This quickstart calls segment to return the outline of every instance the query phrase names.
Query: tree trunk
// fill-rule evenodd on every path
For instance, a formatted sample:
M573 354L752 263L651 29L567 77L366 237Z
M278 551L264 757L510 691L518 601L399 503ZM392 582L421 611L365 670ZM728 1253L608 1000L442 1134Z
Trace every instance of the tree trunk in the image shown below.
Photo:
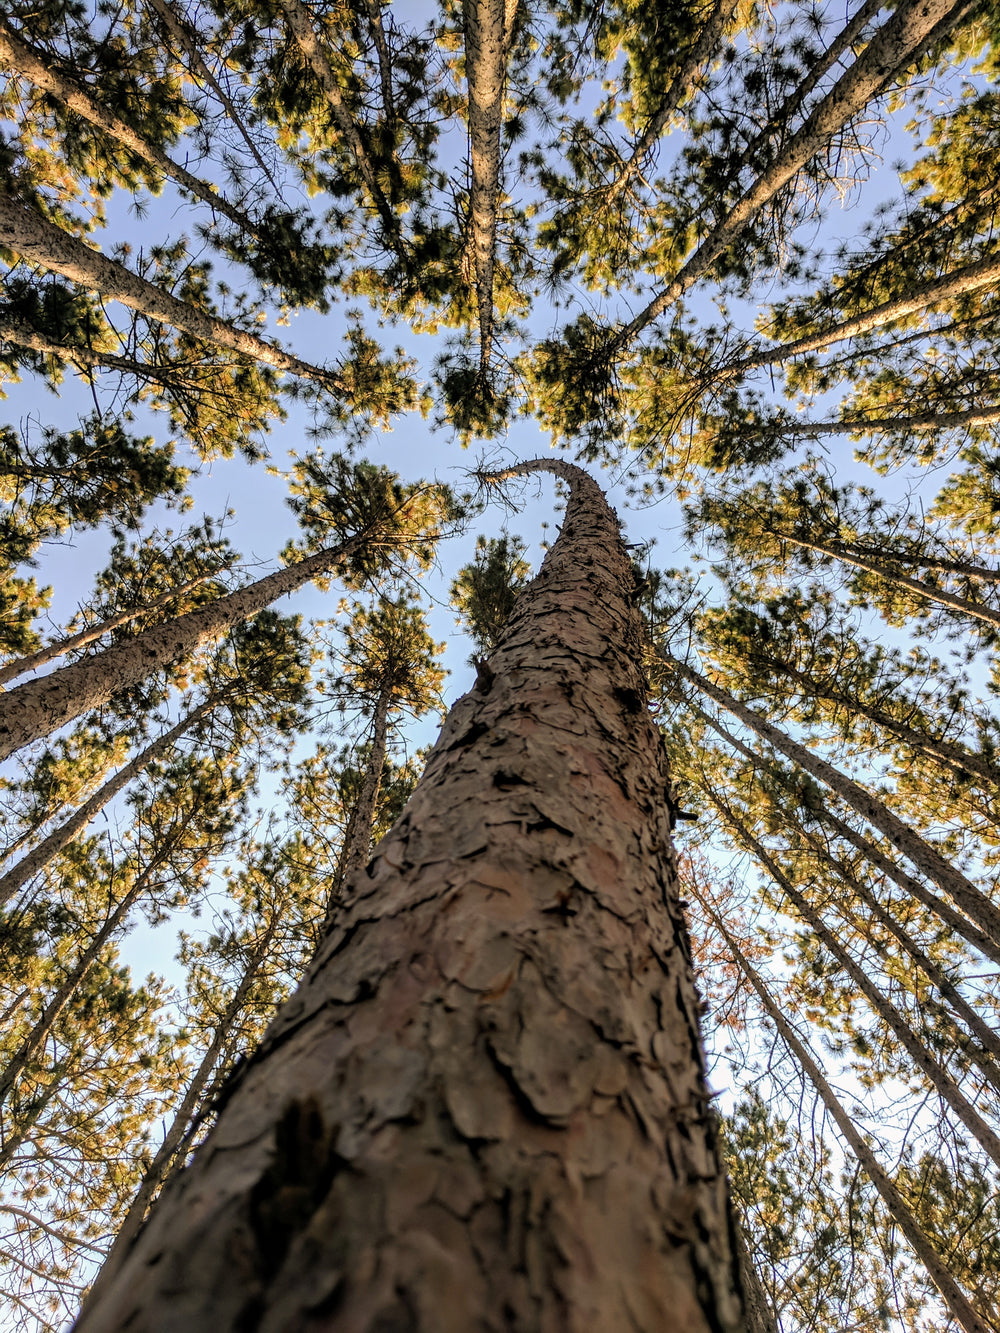
M854 875L849 867L828 852L816 836L806 833L807 842L815 855L846 885L865 908L899 944L912 961L925 975L959 1019L964 1022L981 1045L982 1050L978 1052L968 1045L962 1046L965 1053L976 1062L989 1082L1000 1092L1000 1069L995 1062L1000 1059L1000 1032L986 1023L974 1007L968 1003L942 968L928 955L863 882ZM838 898L838 910L842 907Z
M222 571L214 570L198 576L169 590L153 600L122 611L79 632L54 641L32 653L0 665L0 686L59 657L88 645L106 634L140 616L158 610L217 576Z
M988 897L908 825L891 812L884 802L776 727L727 692L661 650L661 660L681 677L697 687L759 736L793 761L796 765L828 787L884 835L927 877L953 898L958 905L996 944L1000 944L1000 912Z
M493 337L493 295L498 203L500 191L502 122L507 60L518 0L463 0L463 19L465 46L465 68L468 92L469 156L471 167L471 190L470 207L480 333L480 374L485 375L491 358Z
M361 792L352 810L344 833L343 852L339 858L334 884L326 908L325 923L328 928L340 905L342 884L363 869L370 853L375 812L387 748L388 713L391 702L391 691L387 688L382 691L376 703L373 719L372 741Z
M774 859L721 797L706 791L708 797L730 823L739 840L777 884L804 923L809 927L863 996L872 1012L880 1018L912 1060L928 1083L995 1164L1000 1167L1000 1138L978 1113L950 1074L933 1056L899 1011L881 992L824 922L807 898L798 890Z
M150 675L186 658L204 643L223 634L282 597L293 592L315 576L328 572L338 561L361 546L371 535L363 532L334 547L330 547L184 615L152 627L131 638L37 680L24 683L4 695L4 710L0 720L0 760L32 741L43 738L68 721L106 702L115 694L132 687Z
M104 132L142 160L153 166L164 176L175 181L183 189L226 217L242 230L255 236L254 223L215 191L209 183L198 178L97 103L85 89L47 64L45 54L25 41L0 14L0 62L61 102L78 115Z
M879 432L931 431L983 425L987 426L1000 423L1000 408L992 407L948 412L932 412L919 416L874 417L837 420L813 421L790 418L782 424L783 430L790 435L813 437L850 434L871 434ZM974 576L1000 579L1000 571L988 570ZM742 426L743 431L753 433L754 427ZM715 372L712 382L717 382L720 376Z
M0 244L32 262L69 279L152 320L169 325L197 339L267 364L282 372L315 381L338 394L343 390L338 373L311 365L277 347L178 298L84 243L12 196L0 193Z
M890 570L881 562L821 541L795 537L783 531L773 531L772 535L797 547L831 557L851 566L873 574L926 599L1000 628L1000 611L975 603L897 571Z
M233 1022L240 1012L267 954L278 920L273 917L253 952L237 988L215 1027L212 1038L177 1108L170 1126L142 1180L103 1264L97 1282L104 1287L117 1269L139 1231L155 1194L165 1180L202 1098L209 1079L229 1038Z
M563 461L536 461L515 471L554 471L572 486L561 534L520 601L486 672L450 712L421 782L371 863L349 884L347 903L303 980L248 1063L196 1161L167 1190L108 1291L84 1309L77 1333L203 1328L438 1333L628 1330L728 1333L744 1330L724 1178L703 1073L696 998L670 840L663 742L649 715L632 568L612 514L593 480Z
M0 907L4 904L57 854L74 840L100 810L162 754L169 750L182 735L192 728L221 702L221 696L216 695L189 712L172 728L143 750L125 765L65 821L0 878Z
M698 896L723 936L739 968L757 994L765 1011L795 1059L814 1086L820 1098L919 1260L924 1266L954 1318L966 1333L996 1333L991 1325L975 1311L965 1294L954 1280L944 1259L938 1254L906 1203L843 1107L818 1066L753 967L742 952L711 904Z
M812 111L800 128L793 134L775 162L763 174L704 239L673 280L640 313L609 340L603 355L610 361L702 277L760 211L767 205L849 120L889 87L895 77L912 63L928 46L947 35L977 4L979 0L904 0L873 38L865 50Z
M79 373L103 368L125 374L183 392L191 387L175 369L139 361L95 348L57 343L23 322L0 315L0 340L70 364Z
M851 338L860 336L938 304L980 291L994 289L1000 280L1000 260L991 255L975 263L908 291L906 295L886 301L868 311L846 320L822 332L797 339L744 359L717 372L714 377L715 382L738 377L749 371L773 365L795 356L821 350Z

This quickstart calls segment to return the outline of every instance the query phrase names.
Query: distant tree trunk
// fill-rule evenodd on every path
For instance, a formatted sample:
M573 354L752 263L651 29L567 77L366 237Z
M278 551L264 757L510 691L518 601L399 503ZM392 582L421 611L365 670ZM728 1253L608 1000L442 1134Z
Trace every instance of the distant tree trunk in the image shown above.
M924 310L936 304L955 300L964 295L995 289L1000 279L1000 259L991 255L973 264L907 290L906 295L894 298L826 330L784 343L775 348L755 354L717 372L716 380L737 377L751 370L774 365L795 356L821 350L848 339L860 336Z
M814 1087L847 1143L881 1197L883 1202L939 1291L947 1307L965 1333L995 1333L994 1327L978 1314L951 1275L947 1264L920 1227L912 1212L847 1113L811 1055L724 924L720 916L705 899L700 899L725 940L739 969L756 992L765 1011L795 1059Z
M987 896L929 843L890 810L883 801L745 705L729 693L662 651L661 660L682 678L692 684L806 772L828 787L887 838L925 875L953 898L958 905L996 944L1000 945L1000 912Z
M551 470L572 487L562 530L476 686L451 709L420 784L371 863L348 884L347 902L305 977L246 1066L195 1162L171 1184L109 1287L83 1310L77 1333L161 1328L231 1330L252 1328L473 1333L490 1329L712 1333L745 1333L727 1195L703 1068L690 956L670 839L664 744L648 712L641 621L633 602L634 576L613 515L592 479L559 460L522 464L515 472Z
M71 110L104 132L142 160L155 167L164 176L173 180L186 191L226 217L238 227L252 235L256 234L253 222L205 182L174 161L161 149L148 141L100 105L87 90L49 65L45 53L32 46L0 16L0 63L12 68L33 84L63 103Z
M92 625L76 633L51 642L32 653L10 661L0 666L0 684L5 684L58 658L85 646L138 617L159 609L217 576L222 571L213 570L186 581L148 602L131 607Z
M181 299L99 252L10 195L0 193L0 244L25 258L154 320L190 334L194 338L267 364L282 372L315 381L338 393L343 388L336 372L311 365L274 345Z
M885 997L822 919L812 905L722 797L706 793L731 825L743 845L771 877L794 907L800 918L809 927L864 997L873 1013L884 1022L927 1081L993 1162L1000 1167L1000 1138L979 1114L948 1072L933 1056L896 1007Z
M326 908L326 924L330 924L339 905L342 885L364 867L370 853L375 812L387 750L388 714L392 698L391 688L386 687L378 697L372 719L372 740L368 755L361 792L351 812L344 834L343 851L338 863L334 884Z
M109 802L152 763L171 748L180 737L193 728L221 702L221 696L217 694L186 714L169 730L145 748L125 765L67 819L0 878L0 906L8 902L13 895L76 837Z
M947 412L931 412L920 415L881 417L859 417L814 421L789 417L781 426L786 434L797 436L820 436L893 432L918 432L953 429L983 425L988 426L1000 423L1000 408L991 407ZM941 565L932 558L924 560L915 556L912 561L924 567L948 569L960 573L965 571L958 563ZM982 577L1000 582L1000 571L979 566L970 566L970 577ZM740 428L752 434L755 427L745 425ZM717 380L717 374L713 374L713 381Z
M106 702L113 696L194 652L200 645L230 630L283 596L292 593L315 576L328 572L336 562L364 544L371 534L361 533L334 547L329 547L245 587L235 590L198 609L165 622L40 679L24 683L3 696L4 710L0 720L0 760L32 741L43 738L68 721Z

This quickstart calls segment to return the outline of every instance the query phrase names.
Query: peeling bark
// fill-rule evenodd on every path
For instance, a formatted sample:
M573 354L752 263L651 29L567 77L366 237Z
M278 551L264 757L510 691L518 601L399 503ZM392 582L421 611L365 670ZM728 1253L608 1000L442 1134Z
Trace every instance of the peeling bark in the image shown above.
M552 470L572 485L563 528L491 659L492 675L455 704L408 807L366 868L348 883L345 905L305 977L245 1067L195 1163L171 1184L110 1287L85 1308L76 1333L116 1330L397 1333L592 1333L596 1329L745 1333L727 1195L704 1076L694 984L670 838L664 744L649 714L632 569L614 518L594 481L567 463L538 461L518 471Z

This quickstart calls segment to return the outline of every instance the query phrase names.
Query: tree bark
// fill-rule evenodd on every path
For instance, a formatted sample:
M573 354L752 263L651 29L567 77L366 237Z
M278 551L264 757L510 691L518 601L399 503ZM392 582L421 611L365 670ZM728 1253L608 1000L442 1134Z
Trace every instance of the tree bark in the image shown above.
M987 896L925 840L892 812L881 800L743 704L729 693L661 650L661 660L683 679L692 684L806 772L828 787L884 835L927 877L949 895L995 944L1000 944L1000 912Z
M362 870L370 854L375 811L386 754L388 729L388 713L391 702L391 689L385 688L379 696L374 709L372 739L361 792L351 812L344 835L343 852L339 859L334 884L326 907L325 924L328 928L341 902L341 890L343 883Z
M186 332L197 339L267 364L282 372L315 381L338 393L343 389L338 373L309 364L280 348L178 298L84 243L12 196L0 193L0 245L107 298L118 302L146 317Z
M613 516L594 481L567 463L536 460L517 471L549 470L570 481L571 493L561 534L519 603L486 675L452 708L424 775L400 819L349 887L344 911L236 1085L193 1165L169 1187L108 1291L84 1309L77 1331L214 1329L435 1333L616 1329L726 1333L745 1331L724 1181L703 1073L695 993L670 841L663 742L649 715L632 569Z
M221 702L221 695L216 695L189 712L172 728L143 750L125 765L67 819L0 878L0 906L8 902L11 897L84 829L94 816L135 778Z
M812 1083L826 1108L918 1258L937 1287L947 1307L965 1333L996 1333L991 1325L977 1313L964 1293L952 1277L946 1262L938 1253L919 1225L910 1208L857 1129L806 1047L768 991L761 978L745 956L710 903L698 896L723 936L739 968L759 997L763 1007L796 1061Z
M255 236L254 224L247 216L214 190L209 183L198 178L101 106L84 88L48 65L44 53L31 45L8 24L0 14L0 62L64 104L71 110L95 126L192 195L226 217L243 231Z
M919 416L873 417L836 420L813 421L790 418L781 426L786 434L817 437L822 436L852 434L871 434L880 432L931 431L1000 424L1000 408L993 407L949 412L932 412ZM1000 579L1000 571L991 571L978 576ZM725 372L713 375L713 382L725 377ZM743 430L753 433L754 427L743 426Z
M56 659L85 646L138 617L160 609L178 598L202 585L219 574L222 570L211 570L171 589L153 600L122 611L73 634L54 641L30 654L10 661L0 666L0 686Z
M114 694L134 686L151 674L185 658L204 643L219 636L332 567L371 538L363 532L334 547L330 547L222 597L205 606L148 629L126 641L34 681L26 682L4 695L4 710L0 720L0 760L32 741L43 738L68 721L108 701Z
M603 355L610 361L701 278L755 217L831 139L849 120L889 87L894 78L934 42L944 37L975 7L979 0L905 0L876 34L861 55L816 106L773 163L746 192L715 228L708 234L667 287L609 341Z

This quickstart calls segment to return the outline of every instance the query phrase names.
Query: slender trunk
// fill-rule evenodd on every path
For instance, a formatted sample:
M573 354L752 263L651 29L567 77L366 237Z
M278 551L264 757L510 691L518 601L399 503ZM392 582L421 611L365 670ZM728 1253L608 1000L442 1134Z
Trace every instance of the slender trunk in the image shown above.
M800 548L831 557L851 566L876 575L921 597L995 626L1000 626L1000 612L930 585L923 581L886 567L882 562L847 550L838 545L793 536L784 531L776 531L771 534L780 540Z
M154 1196L163 1183L184 1139L223 1049L230 1036L232 1024L241 1011L251 988L267 955L278 920L273 917L254 950L237 988L217 1023L211 1040L176 1110L170 1126L140 1184L104 1262L94 1290L107 1284L125 1256L141 1227Z
M381 0L364 0L369 29L376 52L383 105L386 121L391 127L395 127L397 117L395 108L392 81L392 62L383 24Z
M142 871L93 937L61 984L46 1003L37 1021L17 1051L0 1074L0 1107L4 1104L11 1091L27 1067L35 1058L50 1035L59 1016L76 993L109 940L130 910L148 888L153 875L168 853L164 848Z
M338 393L343 389L337 373L319 368L178 298L84 243L11 196L0 193L0 243L27 259L101 294L105 299L117 301L145 317L186 332L197 339L267 364L282 372L312 380Z
M1000 943L1000 912L990 899L918 834L889 810L884 802L740 702L736 698L661 650L661 661L683 679L692 684L806 772L828 787L877 829L913 863L920 872L939 886L996 943Z
M698 895L725 940L739 968L758 996L765 1011L795 1059L814 1086L821 1100L911 1247L938 1289L945 1304L965 1333L995 1333L990 1324L978 1314L952 1276L946 1263L921 1228L911 1210L840 1102L804 1043L797 1035L780 1007L771 996L763 981L727 930L719 915L709 903Z
M1000 1167L1000 1138L978 1113L946 1069L936 1060L899 1011L882 993L824 922L812 905L724 799L706 788L705 793L735 831L739 840L777 884L800 917L847 975L870 1007L892 1033L927 1081L994 1163Z
M10 1118L16 1127L4 1133L0 1145L0 1179L20 1149L29 1140L32 1130L60 1089L63 1074L67 1072L68 1062L64 1060L48 1071L51 1078L42 1091L31 1097L26 1110L18 1109L18 1113Z
M388 713L392 700L391 692L387 687L379 695L374 709L372 737L362 788L345 830L343 851L339 859L334 889L330 896L326 911L326 925L330 924L340 904L340 890L344 882L362 870L369 857L375 813L387 748Z
M882 709L868 704L861 696L842 693L832 686L775 658L768 658L765 665L783 675L797 687L802 698L827 701L865 718L910 748L956 773L974 774L988 785L1000 786L1000 774L995 767L965 747L941 738L936 738L906 725Z
M953 931L972 945L985 957L1000 965L1000 945L992 940L948 904L903 870L873 843L854 830L814 797L805 808L821 823L832 829L903 890L937 916ZM755 766L763 766L761 757L728 731L719 721L690 701L686 701L688 707L722 737L725 742L744 755Z
M122 611L73 634L46 645L31 654L8 662L0 666L0 685L87 645L136 618L158 610L217 576L220 571L214 570L200 575L169 590L151 601Z
M732 18L736 8L735 0L715 0L714 6L699 35L671 82L658 109L650 119L627 160L606 193L609 200L616 198L632 181L663 133L671 117L688 93L694 81L717 49Z
M45 54L25 41L0 14L0 62L66 105L72 111L107 134L186 191L226 217L242 230L254 235L254 225L247 216L217 193L209 183L198 178L101 106L85 89L47 64Z
M0 879L0 906L6 903L27 882L43 869L54 856L72 842L101 809L162 754L172 748L176 741L219 705L222 696L216 695L189 712L172 728L143 750L124 766L66 820Z
M1000 421L1000 408L993 407L949 412L931 412L921 416L865 417L837 420L811 421L792 418L782 422L782 430L788 434L814 437L849 434L871 434L879 432L930 431L996 424ZM1000 572L992 570L981 576L1000 579ZM743 427L749 433L753 433L754 427ZM713 375L713 382L717 382L719 375Z
M353 155L363 182L382 225L385 239L408 272L410 260L401 232L399 222L382 188L366 145L364 128L355 123L339 82L313 26L313 16L300 0L279 0L289 28L302 54L318 80L331 108L334 124Z
M518 0L463 0L463 20L465 43L465 68L468 92L469 153L471 168L471 224L480 332L480 374L485 375L491 358L493 338L493 295L496 240L501 167L501 136L507 60Z
M0 314L0 340L70 364L80 373L102 368L136 376L141 379L182 391L190 387L176 371L90 347L72 346L55 342L23 322L7 318Z
M292 593L315 576L326 573L338 562L369 540L370 534L363 532L334 547L330 547L222 597L205 606L158 625L72 665L57 670L40 679L24 683L4 695L4 711L0 719L0 758L5 758L33 740L42 738L82 713L95 709L118 693L185 658L209 640L219 637L283 596Z
M191 38L187 26L177 14L169 0L147 0L160 18L169 37L182 49L187 52L194 71L211 89L225 110L228 124L236 127L255 161L276 193L280 198L281 190L263 159L253 139L237 109L203 58L196 42Z
M813 110L800 128L793 134L775 162L756 181L696 249L673 280L634 319L609 340L603 355L610 361L702 277L768 203L821 151L847 122L883 92L928 47L944 37L978 4L978 0L924 0L920 3L903 2L873 38L865 50Z
M753 355L718 371L714 377L716 382L741 376L749 371L777 364L795 356L821 350L851 338L858 337L927 309L931 306L954 300L962 296L995 288L1000 280L1000 260L993 254L975 263L947 274L914 290L910 288L906 295L888 300L868 311L846 320L824 331L784 343L773 349Z
M161 1328L166 1308L173 1328L303 1328L458 1333L504 1325L528 1333L552 1328L744 1333L726 1191L702 1064L697 1005L670 841L663 742L648 712L632 569L613 516L594 481L568 463L539 460L517 471L554 471L572 488L561 534L518 604L489 668L450 712L421 782L373 860L349 885L346 905L294 995L244 1069L199 1155L166 1192L106 1293L83 1310L77 1333Z
M855 876L847 865L831 855L816 836L806 833L807 842L820 861L846 885L871 915L899 944L915 965L921 970L959 1019L968 1027L982 1048L979 1052L968 1044L962 1048L969 1057L974 1060L993 1087L1000 1093L1000 1069L994 1061L1000 1060L1000 1032L986 1023L976 1009L966 1001L944 970L930 957L860 879ZM838 910L842 907L838 898Z

